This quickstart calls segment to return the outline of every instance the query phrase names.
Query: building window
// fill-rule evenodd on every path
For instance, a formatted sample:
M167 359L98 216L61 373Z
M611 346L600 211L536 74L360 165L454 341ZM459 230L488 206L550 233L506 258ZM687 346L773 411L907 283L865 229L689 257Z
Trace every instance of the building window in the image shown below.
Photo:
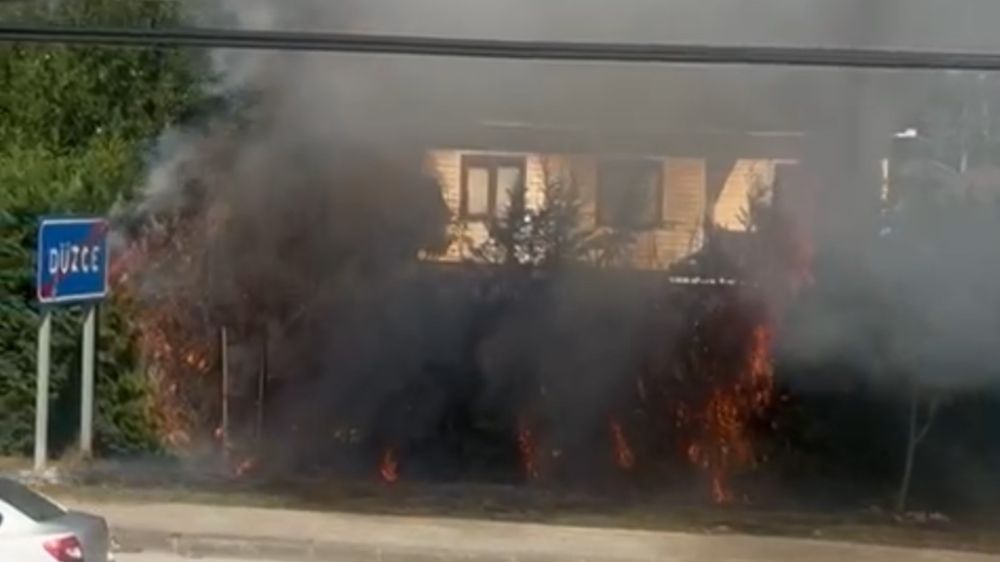
M463 155L460 206L460 216L469 219L482 219L502 216L509 209L512 196L516 191L525 189L525 158L519 157L480 155Z
M663 181L663 161L644 159L630 159L628 160L608 160L600 163L598 184L597 211L598 223L603 226L628 229L649 229L658 227L662 223Z

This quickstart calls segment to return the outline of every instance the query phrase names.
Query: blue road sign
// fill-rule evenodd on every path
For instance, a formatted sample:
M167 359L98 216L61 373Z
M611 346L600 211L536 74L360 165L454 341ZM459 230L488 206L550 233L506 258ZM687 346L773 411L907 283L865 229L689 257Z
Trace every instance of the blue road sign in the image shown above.
M36 283L38 300L44 304L69 303L103 299L107 293L108 261L107 242L108 222L102 218L48 218L42 220L38 234L37 272Z

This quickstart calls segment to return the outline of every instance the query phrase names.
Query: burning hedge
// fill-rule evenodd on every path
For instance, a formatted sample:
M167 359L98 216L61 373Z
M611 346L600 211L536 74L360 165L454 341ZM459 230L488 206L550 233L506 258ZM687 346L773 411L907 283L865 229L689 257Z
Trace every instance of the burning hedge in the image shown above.
M438 184L423 174L426 135L412 129L413 115L384 114L384 82L360 79L371 67L304 54L217 53L223 89L238 110L201 126L163 136L140 200L120 215L121 249L116 278L137 303L135 322L142 327L141 347L155 385L165 440L184 450L222 446L236 471L328 472L394 481L409 478L478 478L537 481L629 481L675 485L686 477L706 480L705 490L721 502L740 498L729 480L763 458L753 443L755 430L774 402L769 355L774 328L767 313L770 298L749 273L728 287L677 287L663 274L640 274L615 266L626 237L576 229L572 189L550 189L548 205L514 227L514 237L495 229L483 255L527 256L527 262L494 263L491 267L449 267L420 259L445 249L447 213Z
M292 142L264 152L259 144L276 134L265 127L246 130L211 129L174 156L160 180L173 182L152 193L181 194L169 204L151 199L122 221L124 241L115 273L118 284L135 297L143 352L158 391L158 408L167 441L182 451L221 445L235 472L268 471L289 474L315 470L395 481L404 478L496 478L529 481L630 481L656 486L703 478L707 495L720 503L744 499L733 478L753 470L765 456L756 443L776 402L770 353L775 329L762 293L749 281L714 287L676 286L665 276L577 263L503 264L487 267L445 266L419 259L444 247L444 213L437 184L421 175L419 151L375 152L340 141L320 145Z

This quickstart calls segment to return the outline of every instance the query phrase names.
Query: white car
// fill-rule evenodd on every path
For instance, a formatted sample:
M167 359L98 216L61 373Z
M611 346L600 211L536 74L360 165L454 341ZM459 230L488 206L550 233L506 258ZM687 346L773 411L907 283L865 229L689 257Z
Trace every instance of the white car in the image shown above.
M0 562L109 562L114 559L110 551L111 544L107 522L101 517L67 510L52 500L10 479L0 478Z

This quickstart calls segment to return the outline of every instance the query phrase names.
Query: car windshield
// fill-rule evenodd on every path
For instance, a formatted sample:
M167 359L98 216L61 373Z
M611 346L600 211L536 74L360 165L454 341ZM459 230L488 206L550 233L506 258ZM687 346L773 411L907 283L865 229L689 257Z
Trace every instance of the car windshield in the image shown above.
M63 509L43 496L12 480L0 477L0 499L36 522L43 522L58 518L64 514Z

